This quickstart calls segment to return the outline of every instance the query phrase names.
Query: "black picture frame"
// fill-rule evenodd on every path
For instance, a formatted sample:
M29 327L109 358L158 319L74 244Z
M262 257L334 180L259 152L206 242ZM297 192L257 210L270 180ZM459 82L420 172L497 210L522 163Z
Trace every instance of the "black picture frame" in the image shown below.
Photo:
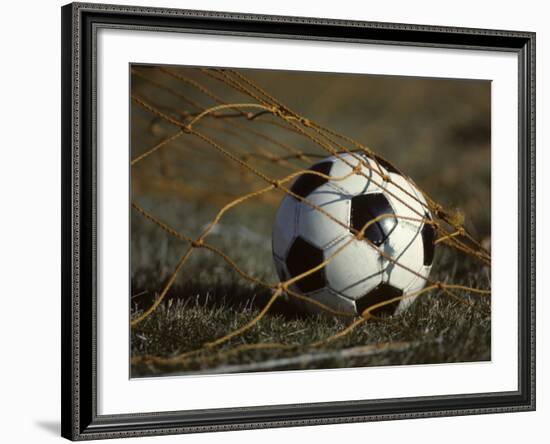
M351 21L311 18L271 16L110 5L73 3L62 7L62 129L62 436L76 440L307 425L535 410L535 33L526 32ZM515 52L519 61L519 132L518 147L519 169L519 252L518 391L457 395L251 407L98 416L95 366L96 336L96 262L95 223L96 218L95 109L95 41L97 27L109 27L232 35L435 47Z

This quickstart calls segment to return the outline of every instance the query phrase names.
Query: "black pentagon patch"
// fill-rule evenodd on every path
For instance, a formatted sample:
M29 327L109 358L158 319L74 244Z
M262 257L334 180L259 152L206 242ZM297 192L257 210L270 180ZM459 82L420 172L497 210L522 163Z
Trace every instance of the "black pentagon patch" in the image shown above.
M351 207L351 227L358 231L375 218L385 214L395 214L387 198L382 193L373 193L369 194L356 196L352 198ZM398 220L394 217L385 217L368 226L364 233L366 238L378 246L384 242L395 228Z
M321 264L324 260L323 251L312 245L302 238L297 236L289 251L286 260L287 268L292 278L304 273ZM302 278L295 283L299 290L306 293L318 290L324 287L326 282L324 268L322 268Z
M422 228L421 235L422 235L424 256L424 260L423 262L425 266L431 266L433 261L435 246L434 242L435 240L435 230L431 224L425 223ZM431 219L428 213L426 215L427 218Z
M396 288L386 283L382 283L362 297L356 300L356 308L358 314L362 314L364 310L374 305L403 295L403 291ZM370 312L375 315L384 314L392 314L399 304L399 300L394 302L387 304L376 309Z
M392 173L400 174L400 172L391 164L386 160L382 158L377 155L374 155L375 158L377 162L389 172Z
M317 175L309 174L302 174L297 179L292 186L290 190L294 193L304 198L307 196L317 188L328 181L324 178ZM328 176L332 166L332 162L328 161L324 161L312 166L309 170L318 172Z

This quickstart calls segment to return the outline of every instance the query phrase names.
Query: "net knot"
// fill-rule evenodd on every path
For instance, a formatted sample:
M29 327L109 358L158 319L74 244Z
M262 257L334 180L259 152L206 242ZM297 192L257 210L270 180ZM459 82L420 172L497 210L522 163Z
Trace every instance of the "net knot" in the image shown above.
M203 246L203 241L202 239L199 239L191 241L191 246L194 248L199 248Z
M312 125L311 121L309 119L302 117L301 119L300 117L300 122L303 126L307 127L311 127Z
M279 291L286 292L288 287L288 285L286 283L280 282L276 285L276 290Z
M288 120L294 117L295 117L290 111L283 107L275 105L271 108L271 112L275 115L283 119Z
M276 105L271 108L271 112L275 115L279 117L280 117L284 118L282 110L277 106Z

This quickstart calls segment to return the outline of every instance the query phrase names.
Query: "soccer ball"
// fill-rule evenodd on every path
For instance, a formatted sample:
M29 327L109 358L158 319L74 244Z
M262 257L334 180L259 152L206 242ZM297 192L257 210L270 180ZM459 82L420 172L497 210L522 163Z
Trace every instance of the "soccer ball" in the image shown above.
M300 174L289 190L323 210L326 214L289 194L285 194L275 217L272 236L272 248L275 267L282 282L295 277L330 259L324 267L291 284L290 289L315 300L337 311L357 315L375 304L418 291L424 287L432 265L435 233L433 226L425 221L432 218L423 195L412 183L387 162L379 158L371 158L364 154L344 153L324 159L312 166L311 170L330 176L330 180L311 174ZM380 308L372 314L401 312L414 301L414 294ZM389 216L379 219L363 231L366 239L358 240L354 235L370 221L383 214ZM298 304L309 312L327 312L318 306L307 302Z

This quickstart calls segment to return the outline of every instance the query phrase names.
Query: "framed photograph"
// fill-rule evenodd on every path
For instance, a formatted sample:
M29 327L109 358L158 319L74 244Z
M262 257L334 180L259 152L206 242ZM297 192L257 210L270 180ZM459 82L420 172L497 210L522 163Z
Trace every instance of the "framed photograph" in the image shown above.
M77 440L534 410L535 406L535 34L525 32L73 3L62 7L62 436Z

